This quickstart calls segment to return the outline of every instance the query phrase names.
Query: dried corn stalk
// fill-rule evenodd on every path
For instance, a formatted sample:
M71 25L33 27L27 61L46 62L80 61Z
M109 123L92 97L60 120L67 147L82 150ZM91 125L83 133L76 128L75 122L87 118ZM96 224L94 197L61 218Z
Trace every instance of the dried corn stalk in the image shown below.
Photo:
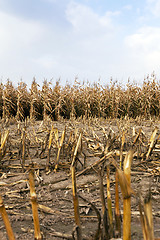
M115 226L116 224L115 229L115 237L121 237L121 217L119 203L119 197L118 182L118 173L116 169L115 180Z
M1 134L0 138L1 142L0 151L0 160L3 160L1 159L5 156L6 150L6 143L8 139L9 134L9 130L6 130L3 136Z
M123 166L124 170L124 172L121 170L117 168L119 178L119 182L120 184L123 197L123 238L124 240L128 240L131 239L131 193L133 193L133 192L130 185L131 181L131 163L133 156L133 150L130 150L127 154L125 158Z
M151 136L150 141L149 149L146 155L146 159L148 159L154 146L154 143L155 139L158 129L157 127L156 127Z
M0 212L5 225L9 240L15 240L14 234L11 226L9 220L5 207L2 199L0 195Z
M38 213L38 207L37 198L35 190L34 175L34 171L31 169L29 172L29 176L30 192L31 199L32 209L33 216L34 226L34 239L39 240L43 239L42 238L42 236L40 230L39 220Z
M131 239L131 195L128 195L126 199L124 197L123 204L123 213L124 211L123 220L123 238L124 240L128 240ZM130 188L131 182L131 164L133 156L133 150L130 150L127 154L124 160L124 166L123 164L124 174L126 178L127 182Z
M125 135L126 131L123 131L121 140L121 144L120 157L120 169L122 167L122 163L123 151L125 140Z
M48 153L48 156L46 164L46 171L48 172L49 169L50 157L51 148L53 136L54 126L52 126L49 137Z
M109 231L108 222L107 211L106 206L104 193L103 178L102 173L102 169L99 169L98 174L99 180L100 196L102 205L102 209L103 223L103 229L104 239L108 239L107 240L109 239Z
M66 128L65 128L62 133L62 134L61 138L60 143L58 143L58 151L57 156L56 163L54 171L56 172L58 167L60 155L61 148L62 148L65 137ZM58 141L58 139L56 135L56 137L57 143Z
M78 240L82 240L82 232L80 219L79 208L79 204L77 190L76 180L75 169L76 161L76 157L78 150L81 140L81 133L78 139L76 147L74 153L72 162L71 166L72 182L73 199L74 209L75 221L77 228L77 238Z
M140 194L139 204L140 216L142 227L143 234L144 240L153 240L155 239L154 236L153 218L152 211L151 194L150 190L149 189L149 193L146 196L144 200L143 199L141 195Z
M110 169L108 165L107 168L107 200L108 212L109 232L109 237L112 238L113 238L113 220L112 205L111 197L110 186Z

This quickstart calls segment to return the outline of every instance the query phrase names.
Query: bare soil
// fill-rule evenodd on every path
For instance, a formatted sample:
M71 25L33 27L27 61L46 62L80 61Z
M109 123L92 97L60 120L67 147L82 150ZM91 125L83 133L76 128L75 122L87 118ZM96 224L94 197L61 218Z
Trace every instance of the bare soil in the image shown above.
M72 235L75 225L72 192L72 181L70 171L70 167L72 159L72 146L66 148L71 132L75 135L78 130L77 137L82 130L82 151L78 155L78 162L76 170L77 174L87 167L99 160L102 156L103 150L107 140L107 136L117 136L116 140L109 146L109 151L119 151L121 147L121 136L123 131L125 131L125 143L123 151L124 153L129 150L133 141L133 129L137 135L139 128L142 128L143 135L135 149L135 153L132 164L131 185L136 194L140 192L144 197L147 193L149 188L151 188L155 238L160 237L160 153L159 140L157 143L154 150L147 161L141 157L141 153L146 150L152 133L156 126L160 128L160 122L155 120L143 121L139 119L135 120L94 120L69 121L62 120L55 122L48 120L44 122L36 121L35 122L19 123L14 120L10 120L6 122L1 121L0 126L2 134L9 128L9 136L6 147L6 152L5 157L1 160L0 171L0 193L3 199L16 239L34 239L34 228L30 198L30 190L28 180L28 171L32 162L35 168L35 179L36 191L39 207L39 216L40 228L44 239L51 240L58 239L72 239ZM101 206L99 185L97 172L98 166L94 170L93 168L76 177L78 193L97 207L101 213ZM82 199L79 199L80 212L82 228L82 234L90 239L94 239L98 224L96 214L89 203L84 202ZM48 156L48 147L44 147L47 139L47 135L51 129L51 125L58 129L60 142L62 132L66 126L66 134L63 146L61 150L59 165L57 172L54 171L57 154L56 142L53 141L50 156L50 161L49 172L46 173L46 163ZM131 234L131 239L143 239L137 196L132 196L132 211ZM25 165L22 170L22 148L21 143L22 129L26 126L26 144ZM114 166L111 166L110 180L111 182L111 194L113 211L114 213L115 170ZM6 240L7 236L4 224L0 215L0 240ZM120 192L120 202L122 218L123 220L123 200ZM104 188L106 197L106 173L104 170ZM118 155L115 160L119 163ZM57 237L59 232L62 237ZM157 135L160 133L159 129ZM106 161L105 164L110 163Z

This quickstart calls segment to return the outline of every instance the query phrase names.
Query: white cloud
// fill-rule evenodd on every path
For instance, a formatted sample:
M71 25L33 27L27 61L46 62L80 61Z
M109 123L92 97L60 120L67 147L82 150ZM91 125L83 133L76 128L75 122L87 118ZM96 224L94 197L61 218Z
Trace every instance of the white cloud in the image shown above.
M63 80L74 80L75 76L78 76L80 80L87 79L91 81L96 81L101 75L103 82L111 77L116 78L120 81L132 77L143 76L143 74L152 72L158 64L160 56L160 49L159 45L160 39L160 28L147 27L141 28L125 38L125 26L122 26L119 21L121 16L121 11L108 11L102 15L98 14L96 10L91 8L86 5L77 3L71 0L63 0L65 3L61 9L65 14L62 19L58 12L55 18L57 21L54 20L50 22L48 17L43 26L43 19L39 19L39 22L28 18L23 19L15 15L8 14L0 12L0 64L1 68L0 75L5 79L9 77L18 81L21 77L29 84L29 83L35 75L38 80L42 82L44 78L52 79L52 77L57 80L60 76ZM123 12L130 10L131 6L122 7ZM50 1L54 3L61 4L56 0L43 0Z
M1 51L5 51L8 49L23 48L25 49L28 45L29 46L37 41L37 38L39 38L44 34L42 26L38 23L33 21L25 21L21 19L19 19L13 16L0 12L0 49Z
M105 15L100 17L99 20L100 24L105 27L107 27L111 29L112 28L113 30L113 27L112 18L116 16L118 16L122 13L119 11L114 11L116 12L107 11Z
M68 6L66 10L66 17L69 22L70 22L74 29L77 33L83 33L87 34L87 36L91 34L91 35L96 33L96 34L109 31L113 31L113 29L112 18L120 14L121 13L117 11L115 12L105 12L107 13L103 16L101 16L99 15L90 8L85 5L80 4L73 2L71 2Z
M50 71L51 68L52 70L54 66L54 68L58 66L57 58L55 58L51 55L43 55L38 58L32 59L33 63L35 63L42 67L43 68Z
M9 77L15 80L19 81L21 77L28 81L28 77L31 80L35 73L36 69L31 65L32 59L37 54L41 44L40 43L42 39L45 39L45 35L46 31L45 26L44 26L36 21L26 20L19 18L15 16L0 12L0 64L1 68L0 75L1 78L5 79Z
M128 4L129 5L126 5L122 8L126 10L131 10L132 9L132 5Z
M127 45L134 50L137 50L144 53L155 51L160 51L160 44L159 46L160 38L160 28L156 27L144 27L140 29L139 29L137 33L134 34L127 37L126 40Z
M156 17L160 17L160 0L147 0L147 2L148 6L147 6L150 12Z
M144 72L150 72L150 73L154 70L158 72L159 72L160 52L160 44L159 46L160 38L160 28L156 27L143 27L138 30L137 33L131 35L126 37L125 42L126 45L133 61L138 66L139 64L139 68L143 69Z

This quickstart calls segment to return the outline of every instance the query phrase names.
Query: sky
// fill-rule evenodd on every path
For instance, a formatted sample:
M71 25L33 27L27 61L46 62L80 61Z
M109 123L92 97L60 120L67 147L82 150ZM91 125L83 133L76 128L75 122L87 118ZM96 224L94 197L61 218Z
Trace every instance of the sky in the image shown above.
M44 80L55 82L60 79L61 84L73 83L76 78L81 82L83 81L93 83L99 80L101 84L108 84L111 78L125 84L129 79L138 83L142 83L145 77L155 72L158 80L160 79L160 0L73 0L0 0L0 78L3 83L9 78L16 85L21 79L28 85L30 85L34 77L41 86Z

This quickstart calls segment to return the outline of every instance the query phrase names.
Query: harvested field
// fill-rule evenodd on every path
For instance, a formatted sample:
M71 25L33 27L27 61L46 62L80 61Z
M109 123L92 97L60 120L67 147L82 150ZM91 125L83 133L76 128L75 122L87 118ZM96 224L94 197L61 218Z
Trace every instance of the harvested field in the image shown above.
M53 121L47 117L45 121L26 120L24 123L14 119L1 120L0 124L1 134L1 142L0 155L1 159L0 172L0 192L16 239L33 239L35 234L32 210L35 198L30 195L31 187L29 180L30 172L34 173L35 188L38 207L38 213L40 229L40 236L34 239L53 239L74 239L78 233L78 239L109 239L113 237L117 237L125 239L123 228L123 205L127 203L131 195L131 239L143 239L142 222L146 232L154 232L154 239L160 237L160 157L160 122L157 120L142 120L142 118L130 119L131 118L119 119L103 119L92 118L77 120L65 120ZM130 158L131 162L131 187L129 187L129 180L126 186L122 179L125 173L125 162ZM120 228L116 228L115 219L115 205L117 215L117 204L119 203L121 217ZM0 216L0 239L7 239L6 228ZM154 227L146 222L151 222L152 217L146 214L146 207L152 202L152 210ZM115 189L118 183L121 183L118 189L119 197L119 201L115 200L117 193ZM107 212L108 223L105 223L104 217ZM129 221L125 228L129 230ZM115 177L118 172L119 180Z

